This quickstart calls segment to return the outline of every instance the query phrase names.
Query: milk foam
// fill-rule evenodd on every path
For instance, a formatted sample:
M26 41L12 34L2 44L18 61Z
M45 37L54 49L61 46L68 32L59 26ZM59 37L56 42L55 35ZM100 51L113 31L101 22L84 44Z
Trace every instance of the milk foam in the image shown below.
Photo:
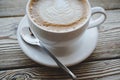
M70 0L44 0L43 2L39 1L36 7L38 8L38 12L42 20L48 23L54 24L65 25L73 23L81 18L83 13L82 4L77 0L72 1Z
M86 14L85 5L83 3L84 0L36 0L36 3L35 1L33 5L32 3L31 10L32 8L31 13L31 15L36 23L44 27L47 27L45 28L51 30L60 31L68 30L71 29L69 28L74 29L78 23L83 21L83 19L84 21L86 17L85 12Z

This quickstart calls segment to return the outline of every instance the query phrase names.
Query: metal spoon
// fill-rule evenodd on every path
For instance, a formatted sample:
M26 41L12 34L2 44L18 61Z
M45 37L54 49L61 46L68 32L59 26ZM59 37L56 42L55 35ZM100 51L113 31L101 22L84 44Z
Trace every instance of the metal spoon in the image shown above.
M66 72L73 80L77 80L77 78L69 69L56 58L55 55L54 55L46 48L44 46L41 41L34 37L34 36L31 32L29 27L23 27L21 31L21 36L24 41L32 45L36 45L41 47L39 48L41 48L54 60L58 66Z

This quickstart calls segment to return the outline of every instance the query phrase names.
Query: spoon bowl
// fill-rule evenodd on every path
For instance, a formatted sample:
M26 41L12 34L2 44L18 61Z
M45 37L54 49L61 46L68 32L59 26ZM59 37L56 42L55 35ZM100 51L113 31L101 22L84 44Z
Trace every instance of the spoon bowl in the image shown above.
M22 27L21 33L22 39L26 42L32 45L40 45L39 40L36 38L35 37L31 32L29 29L29 27L24 27L23 29Z

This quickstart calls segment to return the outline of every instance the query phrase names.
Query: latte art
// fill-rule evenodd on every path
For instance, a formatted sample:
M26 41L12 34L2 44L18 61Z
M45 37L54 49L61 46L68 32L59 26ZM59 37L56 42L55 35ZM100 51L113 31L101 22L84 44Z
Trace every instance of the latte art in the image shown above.
M88 12L88 8L86 7L88 7L86 3L86 0L31 0L31 2L29 6L29 9L30 15L33 21L37 24L43 29L50 30L48 31L62 32L71 30L76 28L80 26L79 25L83 23L87 18Z
M77 0L71 2L73 3L71 3L67 0L52 0L56 2L50 3L48 4L47 0L45 0L45 3L43 3L48 5L42 5L40 2L37 7L39 9L38 12L41 17L42 20L44 20L42 21L47 23L50 24L48 23L59 25L66 25L71 24L75 22L81 18L83 13L81 12L83 11L81 6L82 5L78 4L80 2Z

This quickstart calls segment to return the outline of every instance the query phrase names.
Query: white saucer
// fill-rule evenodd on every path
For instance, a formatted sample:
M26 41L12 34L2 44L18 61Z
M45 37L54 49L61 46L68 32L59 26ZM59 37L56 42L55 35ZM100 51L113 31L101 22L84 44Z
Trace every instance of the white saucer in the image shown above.
M97 43L98 35L98 31L96 27L94 28L93 28L86 30L86 31L80 39L79 45L79 49L74 52L74 53L67 56L61 57L57 57L61 62L67 66L71 66L79 63L86 59L91 54L95 48ZM18 41L20 46L26 55L33 60L38 63L41 64L52 67L57 67L57 64L46 54L37 46L33 46L28 44L23 41L20 35L20 31L22 27L29 26L26 15L21 21L18 27L17 34Z

